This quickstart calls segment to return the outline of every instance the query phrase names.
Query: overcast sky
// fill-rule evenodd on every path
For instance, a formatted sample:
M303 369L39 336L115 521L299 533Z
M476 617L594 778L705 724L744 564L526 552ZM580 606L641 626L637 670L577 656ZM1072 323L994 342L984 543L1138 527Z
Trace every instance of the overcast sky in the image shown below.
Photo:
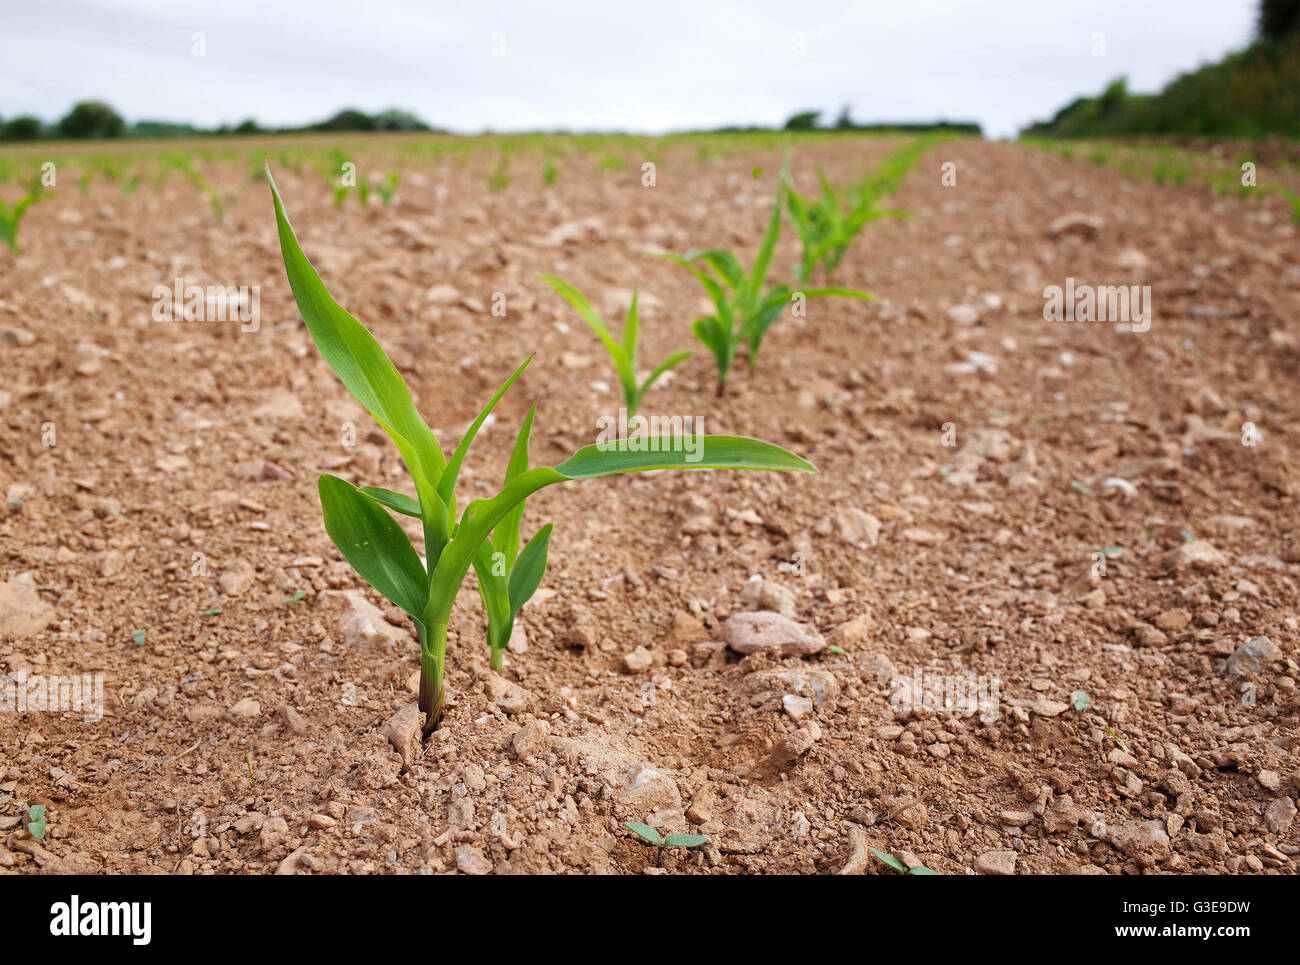
M778 124L800 109L820 108L832 119L844 102L861 121L974 119L992 136L1006 136L1120 75L1129 75L1131 90L1151 91L1177 75L1249 42L1258 0L801 0L794 2L719 0L546 0L417 2L413 0L73 0L40 3L0 2L0 117L29 113L54 121L80 99L105 99L127 118L187 121L208 127L252 117L267 125L294 125L321 119L348 105L370 111L396 106L412 110L429 123L460 131L568 128L655 132L736 123ZM1104 36L1104 55L1094 56L1095 34ZM202 33L205 53L194 56L195 34Z

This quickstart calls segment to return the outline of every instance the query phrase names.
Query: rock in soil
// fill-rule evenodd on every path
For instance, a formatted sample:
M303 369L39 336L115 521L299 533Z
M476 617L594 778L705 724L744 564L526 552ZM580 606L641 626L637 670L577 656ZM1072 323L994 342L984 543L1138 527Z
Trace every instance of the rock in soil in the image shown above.
M770 652L785 656L804 657L825 649L825 640L814 630L809 629L778 613L765 611L734 614L725 621L723 628L723 639L733 651L743 654Z

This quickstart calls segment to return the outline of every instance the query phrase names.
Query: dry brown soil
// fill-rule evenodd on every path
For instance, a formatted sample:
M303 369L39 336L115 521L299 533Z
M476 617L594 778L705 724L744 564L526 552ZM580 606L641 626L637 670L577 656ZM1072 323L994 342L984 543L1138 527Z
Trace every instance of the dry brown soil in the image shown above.
M913 217L868 225L834 280L876 292L879 304L826 299L776 323L753 375L741 366L726 398L714 399L711 361L701 352L647 398L646 413L703 416L707 430L769 438L816 462L820 474L662 473L551 488L530 500L524 531L554 521L550 571L524 617L527 651L509 655L503 682L489 672L478 595L467 585L453 617L447 717L407 764L380 728L410 705L418 652L408 624L352 573L323 532L314 482L319 470L404 489L400 460L311 346L283 276L267 189L235 169L210 174L227 204L224 224L181 178L125 196L108 182L36 205L21 227L22 255L0 255L0 673L103 675L104 718L57 712L0 713L0 872L312 872L889 873L866 853L870 846L945 873L1294 873L1300 836L1297 667L1300 245L1285 206L1149 184L1025 147L968 140L933 147L893 199ZM290 215L327 285L387 348L446 447L525 354L539 354L470 453L461 500L495 487L526 406L539 402L532 461L553 464L594 439L596 418L619 407L601 346L538 272L569 278L615 321L633 286L641 288L643 362L687 345L703 294L685 271L644 252L732 246L748 259L761 236L781 159L774 150L705 160L682 149L643 188L637 163L612 175L569 157L552 189L522 167L504 192L487 190L488 157L407 173L394 206L335 211L320 179L278 172ZM1146 333L1043 320L1044 285L1151 285L1155 319ZM261 326L153 321L151 291L179 277L198 284L260 285ZM730 653L721 640L726 618L753 608L783 609L839 647L804 659ZM807 191L818 163L841 183L862 174L895 143L854 139L797 149L794 170ZM917 675L997 684L997 702L983 708L907 706L900 699ZM657 853L622 827L628 819L709 837L700 850ZM349 590L381 607L388 619L362 631ZM26 806L48 807L43 843L23 829ZM1072 212L1101 219L1053 238L1048 225ZM775 264L783 279L797 252L788 229ZM940 185L942 162L956 162L957 186ZM506 317L491 314L493 292L506 293Z

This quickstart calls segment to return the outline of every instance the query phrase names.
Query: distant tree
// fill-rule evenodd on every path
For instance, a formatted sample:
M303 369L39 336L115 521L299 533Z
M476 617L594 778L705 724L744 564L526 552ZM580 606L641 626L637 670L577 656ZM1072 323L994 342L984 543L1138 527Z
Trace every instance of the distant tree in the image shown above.
M240 123L234 130L236 134L253 134L260 133L262 129L258 124L255 119L249 118Z
M842 107L835 123L836 129L843 130L849 130L854 129L855 125L851 117L850 106L846 104Z
M192 125L165 121L143 119L132 124L130 130L131 136L145 138L164 138L193 136L204 133Z
M1279 41L1300 29L1300 0L1261 0L1257 26L1258 37L1267 43Z
M427 131L431 128L418 117L412 113L404 110L393 108L378 113L372 117L373 130L386 131Z
M19 116L10 119L0 127L0 140L11 141L29 141L38 139L41 135L43 127L42 123L38 118L31 116Z
M821 111L804 111L792 115L786 122L784 126L785 130L809 130L814 129L821 114Z
M1119 113L1123 108L1128 95L1127 88L1127 80L1124 76L1112 81L1105 89L1098 100L1098 110L1103 117Z
M313 126L316 130L333 131L365 131L374 130L374 119L363 112L355 109L344 109L325 121Z
M98 139L122 137L126 131L126 125L122 117L107 103L96 101L85 101L75 105L69 113L58 122L59 133L65 137L79 139Z

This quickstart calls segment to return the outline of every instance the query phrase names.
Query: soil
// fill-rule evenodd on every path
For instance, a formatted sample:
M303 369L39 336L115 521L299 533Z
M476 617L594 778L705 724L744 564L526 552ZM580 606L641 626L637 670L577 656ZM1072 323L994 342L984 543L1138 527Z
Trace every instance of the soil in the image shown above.
M646 398L645 413L702 416L706 430L771 439L816 463L819 475L672 471L551 487L529 500L524 533L554 521L549 569L501 678L490 672L478 595L467 585L452 619L446 717L425 745L409 745L418 650L408 621L353 574L323 532L314 479L321 470L405 491L401 460L314 350L283 277L268 189L233 166L207 172L226 204L223 223L179 176L127 196L107 181L33 206L21 227L22 254L0 258L0 673L103 675L104 713L0 713L0 871L32 873L889 873L868 847L947 874L1295 873L1300 836L1298 449L1300 417L1300 245L1286 205L1135 182L1113 171L1017 145L961 140L932 147L890 202L912 217L868 224L833 280L875 292L879 303L824 298L773 326L753 373L742 364L722 400L703 350ZM644 365L690 343L688 324L708 306L688 272L645 253L731 246L749 259L763 231L781 162L776 149L705 158L683 146L662 159L654 188L642 186L639 162L613 173L570 155L552 188L519 162L505 191L488 190L493 157L407 170L392 206L335 209L321 179L276 169L291 219L327 286L385 345L446 448L523 356L539 354L470 452L461 502L498 485L520 419L536 400L533 464L554 464L595 438L597 417L618 412L617 381L583 321L536 275L553 272L578 285L613 322L639 287ZM1095 322L1045 322L1043 288L1076 283L1151 286L1154 320L1144 333ZM174 281L260 287L260 325L153 320L153 289ZM807 657L735 653L723 639L727 618L777 609L835 645ZM837 183L859 177L899 142L845 138L795 150L797 183L813 192L817 164ZM980 707L905 700L917 683L972 681L989 697ZM652 848L624 827L625 820L709 838L696 850ZM26 807L47 805L44 840L25 831ZM798 254L788 227L775 262L781 279Z

